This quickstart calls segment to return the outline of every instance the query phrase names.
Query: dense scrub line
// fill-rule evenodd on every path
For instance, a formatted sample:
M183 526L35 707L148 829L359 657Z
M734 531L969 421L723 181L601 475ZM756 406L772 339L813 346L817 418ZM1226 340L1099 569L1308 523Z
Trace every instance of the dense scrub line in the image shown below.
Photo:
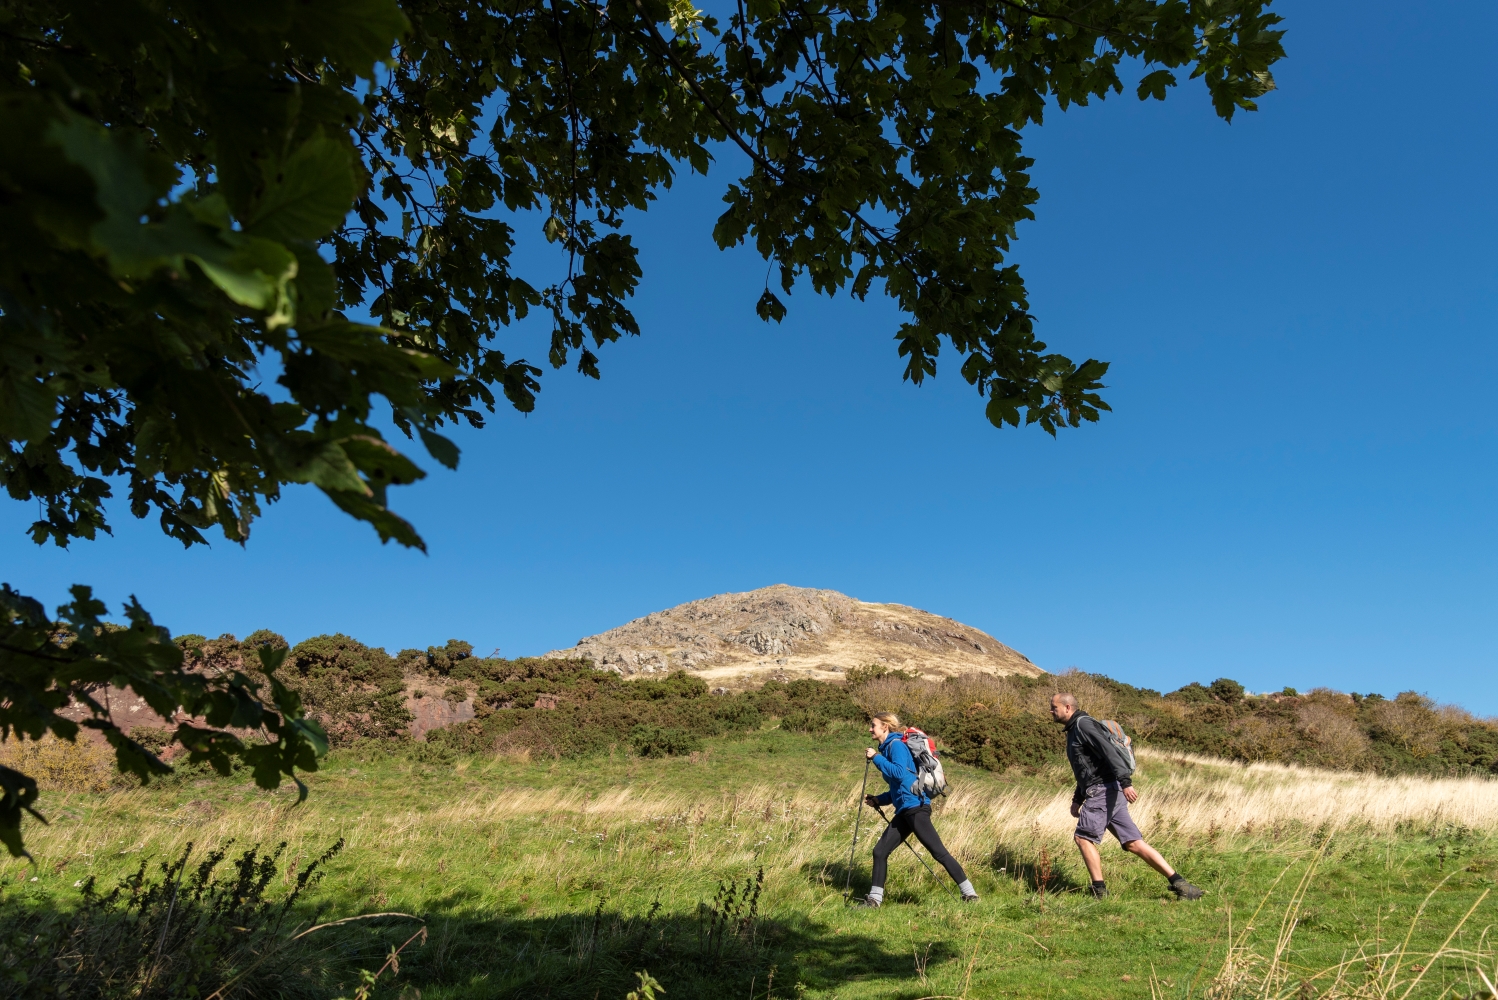
M408 691L472 704L476 718L429 733L425 752L493 752L570 758L614 751L649 756L691 754L705 737L748 733L775 722L783 729L814 733L842 724L859 724L872 711L893 710L938 737L950 758L992 770L1050 765L1062 759L1062 735L1045 712L1051 692L1072 689L1092 715L1118 719L1139 744L1251 762L1266 761L1394 774L1498 773L1498 725L1408 691L1391 698L1326 690L1253 695L1231 679L1191 684L1168 694L1077 671L1034 678L973 675L936 682L873 666L847 672L843 685L806 680L768 683L754 691L712 694L700 679L684 673L628 682L585 661L474 656L471 645L460 641L392 655L344 635L318 636L291 647L283 672L338 745L365 738L408 740ZM183 636L177 640L202 668L253 663L245 654L261 644L287 645L281 636L262 630L244 639Z

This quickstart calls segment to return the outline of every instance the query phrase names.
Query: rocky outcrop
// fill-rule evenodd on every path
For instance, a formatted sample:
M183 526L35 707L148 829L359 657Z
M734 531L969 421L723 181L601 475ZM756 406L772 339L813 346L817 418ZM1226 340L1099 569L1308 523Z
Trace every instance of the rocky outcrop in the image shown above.
M743 687L774 678L814 677L830 681L849 668L878 664L936 678L971 672L1037 675L1044 672L1024 656L981 631L947 618L902 605L865 603L835 591L792 587L781 584L745 593L718 595L657 612L581 641L573 648L551 651L547 657L591 658L596 666L628 676L653 675L683 669L723 687Z

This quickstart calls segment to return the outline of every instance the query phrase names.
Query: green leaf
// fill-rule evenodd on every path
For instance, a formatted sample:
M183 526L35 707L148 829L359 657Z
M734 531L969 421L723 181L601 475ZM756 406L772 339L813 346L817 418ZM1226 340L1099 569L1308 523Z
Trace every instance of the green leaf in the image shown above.
M771 320L781 322L787 313L787 309L780 299L767 288L763 293L756 305L756 313L759 318L767 322Z
M290 248L297 258L297 273L295 283L297 298L297 315L300 324L322 319L337 303L336 275L332 266L310 245L298 242L290 244Z
M341 446L344 452L364 476L376 499L383 503L384 491L388 485L406 485L425 477L426 473L388 443L373 434L354 434L341 440Z
M12 345L8 344L0 350L0 434L7 440L29 441L40 440L48 435L55 415L56 395L44 382L38 380L20 351L8 350Z
M321 49L329 59L367 78L371 77L375 63L389 59L394 41L408 30L408 22L396 0L318 0L296 5L296 19L292 32L292 40L310 48Z
M316 757L326 756L329 748L327 735L321 726L316 721L302 718L288 719L288 725L304 740L310 745Z
M276 242L214 228L213 223L228 221L221 200L209 199L171 206L158 221L146 221L175 178L175 168L163 168L159 159L147 151L139 135L116 133L71 112L49 128L48 139L61 146L69 159L92 175L96 188L96 198L105 217L90 230L93 248L108 259L112 272L124 278L144 277L164 268L181 268L184 260L194 261L214 284L239 305L267 313L266 324L273 329L291 324L295 316L289 285L297 271L296 256Z
M238 304L268 313L264 322L271 330L286 326L294 321L295 313L289 286L299 270L296 256L278 243L254 237L243 237L237 249L214 248L209 252L187 253L186 258L196 263L216 286Z
M444 466L450 469L456 469L459 463L460 450L451 440L424 427L418 428L422 440L430 455Z
M338 442L327 442L296 468L294 475L295 481L312 483L326 491L348 492L369 495L369 488L359 476L356 466Z
M342 223L352 206L357 190L352 151L347 142L341 142L318 132L301 144L280 166L245 227L245 232L279 242L318 240Z
M29 776L0 764L0 814L0 842L4 843L12 857L23 857L30 860L31 856L24 848L21 832L22 813L28 813L45 825L46 820L32 808L38 796L38 783Z
M1137 89L1137 93L1140 100L1144 100L1150 97L1163 101L1166 97L1167 88L1175 86L1177 82L1174 74L1164 69L1152 72L1141 79Z
M404 546L426 551L425 543L410 524L364 494L331 490L324 490L327 496L342 510L359 519L367 521L375 528L382 542L393 540Z
M274 647L268 644L264 644L258 647L257 654L260 661L262 671L268 676L272 676L285 660L287 653L287 649Z
M47 139L62 148L68 159L91 175L95 185L95 199L107 218L100 225L118 227L138 226L140 217L168 192L176 172L169 167L163 170L160 161L148 154L144 134L134 131L112 131L92 120L72 112L64 112L61 119L52 123L47 132Z

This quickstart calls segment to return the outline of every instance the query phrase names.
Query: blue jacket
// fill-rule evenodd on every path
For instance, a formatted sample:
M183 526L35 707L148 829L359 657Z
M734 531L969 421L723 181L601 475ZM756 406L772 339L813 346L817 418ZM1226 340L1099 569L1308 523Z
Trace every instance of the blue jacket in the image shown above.
M930 800L924 793L912 791L917 775L914 759L908 747L898 733L891 732L885 737L872 761L889 784L891 790L876 797L880 805L893 803L897 814L929 804Z

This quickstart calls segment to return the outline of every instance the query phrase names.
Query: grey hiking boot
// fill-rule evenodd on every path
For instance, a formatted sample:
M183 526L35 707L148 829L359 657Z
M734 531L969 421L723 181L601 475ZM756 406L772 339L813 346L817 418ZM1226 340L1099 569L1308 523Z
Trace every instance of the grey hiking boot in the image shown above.
M1198 887L1190 883L1183 878L1177 878L1170 883L1171 890L1182 900L1198 900L1204 895L1204 891Z
M961 902L966 903L975 903L979 901L980 897L976 894L963 894L961 897Z

